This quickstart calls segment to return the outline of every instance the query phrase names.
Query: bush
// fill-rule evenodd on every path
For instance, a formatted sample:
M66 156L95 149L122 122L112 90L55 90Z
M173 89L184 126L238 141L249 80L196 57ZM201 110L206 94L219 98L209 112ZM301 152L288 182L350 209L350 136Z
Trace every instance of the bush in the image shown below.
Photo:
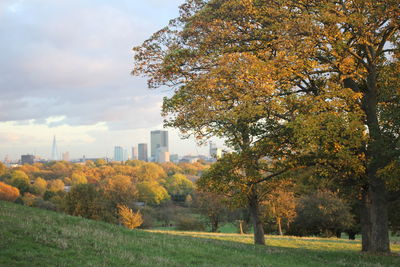
M42 209L55 211L57 210L57 206L53 203L49 201L46 201L40 198L37 198L33 204L33 206Z
M30 193L25 193L22 198L22 200L24 204L24 205L28 206L33 207L35 203L38 198L38 197Z
M290 227L289 234L302 236L313 235L328 237L339 235L339 233L348 229L354 225L354 216L351 214L349 205L335 194L327 191L322 191L311 195L302 197L299 201L296 211L297 211L297 216L294 222Z
M8 201L13 202L17 199L20 195L19 189L10 185L0 182L0 200Z
M204 231L205 229L204 223L197 219L192 217L186 217L180 216L182 217L178 217L176 227L177 230L190 231Z

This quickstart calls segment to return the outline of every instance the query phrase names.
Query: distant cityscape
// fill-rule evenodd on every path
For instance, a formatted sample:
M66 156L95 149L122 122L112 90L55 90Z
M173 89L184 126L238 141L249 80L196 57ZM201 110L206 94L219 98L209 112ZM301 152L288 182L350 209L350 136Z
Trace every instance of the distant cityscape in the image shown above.
M209 152L207 156L203 155L187 155L181 156L177 154L170 154L168 131L164 130L156 130L150 132L150 151L147 143L139 143L129 148L118 145L114 146L114 153L113 158L106 157L94 158L86 158L84 154L81 158L71 160L69 150L61 153L58 150L56 135L53 138L51 149L51 158L48 159L37 155L28 154L22 155L18 161L12 161L6 156L3 163L10 167L26 164L33 164L36 162L64 161L76 163L83 163L89 160L94 161L102 158L108 162L116 161L117 162L124 162L130 160L139 160L149 162L155 162L160 163L171 162L176 163L183 162L192 163L201 160L209 162L217 161L215 160L223 156L223 150L213 142L209 142Z

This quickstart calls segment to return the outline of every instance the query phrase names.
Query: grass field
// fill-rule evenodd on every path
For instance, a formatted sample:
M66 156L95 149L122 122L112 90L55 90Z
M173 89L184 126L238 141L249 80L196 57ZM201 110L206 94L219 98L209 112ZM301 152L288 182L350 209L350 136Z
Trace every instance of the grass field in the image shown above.
M129 230L118 226L22 206L0 201L0 266L125 266L129 265L138 266L400 266L400 245L392 245L393 255L367 255L359 252L360 246L359 241L352 241L336 239L304 238L289 237L267 236L268 247L252 245L252 235L218 234L195 232Z

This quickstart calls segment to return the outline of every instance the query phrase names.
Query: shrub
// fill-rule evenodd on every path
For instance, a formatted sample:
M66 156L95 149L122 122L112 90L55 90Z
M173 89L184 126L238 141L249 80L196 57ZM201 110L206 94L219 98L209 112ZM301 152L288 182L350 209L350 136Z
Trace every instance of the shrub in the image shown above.
M33 204L33 206L42 209L55 211L57 210L57 206L53 203L49 201L46 201L40 198L37 198Z
M290 234L303 236L304 235L317 235L329 237L337 235L342 231L346 230L353 226L354 222L354 216L351 214L349 205L335 194L327 191L321 191L311 195L302 197L299 201L297 208L297 216L290 228Z
M10 185L0 182L0 200L8 201L13 202L20 196L20 192L19 189Z
M177 221L176 228L177 230L192 231L204 231L205 229L204 223L195 218L192 217L180 216Z
M141 215L139 211L135 213L131 209L124 205L118 205L118 211L120 218L120 222L126 227L130 229L134 229L140 226L143 222L142 216Z

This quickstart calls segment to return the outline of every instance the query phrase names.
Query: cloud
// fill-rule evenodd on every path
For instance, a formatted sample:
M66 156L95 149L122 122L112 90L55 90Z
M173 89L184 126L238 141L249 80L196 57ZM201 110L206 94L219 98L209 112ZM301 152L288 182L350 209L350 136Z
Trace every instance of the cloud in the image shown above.
M133 65L131 48L140 43L154 31L165 24L167 20L161 21L159 17L172 18L171 14L167 12L163 15L161 9L157 11L156 7L168 8L169 12L176 11L180 1L168 1L168 5L163 1L150 1L147 6L140 1L85 1L75 0L65 1L34 0L24 1L3 1L0 10L3 14L0 18L0 49L5 52L0 67L0 122L33 120L37 123L42 123L46 118L54 116L64 116L64 120L51 124L54 126L63 124L74 125L86 125L103 122L109 125L111 129L133 129L154 126L160 124L160 91L148 91L145 79L129 76ZM157 17L146 17L145 12L153 11Z

